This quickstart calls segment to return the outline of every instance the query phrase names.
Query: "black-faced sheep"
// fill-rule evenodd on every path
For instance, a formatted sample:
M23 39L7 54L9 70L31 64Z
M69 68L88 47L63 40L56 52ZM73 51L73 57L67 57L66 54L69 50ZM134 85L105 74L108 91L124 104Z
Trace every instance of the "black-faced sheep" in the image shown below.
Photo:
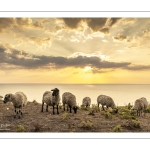
M143 115L142 114L143 111L145 116L145 110L146 110L148 106L148 102L146 98L142 97L138 99L137 99L134 104L134 105L131 109L131 111L134 110L138 111L137 112L137 116Z
M115 104L112 98L108 96L104 95L99 95L97 98L97 103L99 108L100 103L102 105L102 109L105 110L104 107L105 105L107 108L111 107L111 108L116 110L116 114L118 111L118 109Z
M82 102L82 106L90 107L91 103L91 98L90 97L87 97L83 98Z
M46 91L43 95L42 103L42 107L41 112L43 112L43 107L45 102L47 104L46 106L46 110L48 113L48 106L53 106L53 114L55 114L54 108L56 104L57 110L57 114L59 114L59 112L58 107L60 102L60 98L59 89L55 88L50 91ZM52 91L54 92L51 92Z
M26 95L22 92L16 92L15 94L11 94L10 92L10 94L6 94L4 98L4 102L3 100L4 103L11 102L12 102L15 110L15 114L14 118L16 118L17 115L19 115L19 119L20 118L22 114L22 110L23 108L27 103L27 99Z
M68 106L70 109L70 113L72 113L71 109L73 109L75 114L77 113L77 109L78 109L76 102L76 98L74 94L73 96L73 94L69 92L64 92L66 93L63 93L62 97L62 101L64 109L65 112L65 103L67 106L67 112L68 110Z

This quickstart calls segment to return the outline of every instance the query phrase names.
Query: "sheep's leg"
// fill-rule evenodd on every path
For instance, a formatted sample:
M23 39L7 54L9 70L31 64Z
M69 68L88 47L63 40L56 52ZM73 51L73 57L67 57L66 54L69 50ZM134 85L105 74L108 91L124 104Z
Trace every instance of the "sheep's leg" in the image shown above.
M65 104L63 104L64 112L65 110Z
M21 110L19 109L18 115L20 116L18 117L20 120L21 116Z
M71 108L73 107L69 106L70 110L70 113L72 113Z
M141 111L137 110L137 116L140 116L140 112Z
M54 109L54 104L53 107L53 114L55 114Z
M15 117L16 119L16 112L17 114L16 107L14 107L15 111L14 119Z
M19 116L19 112L17 108L16 112L16 116Z
M46 112L48 112L48 105L46 105Z
M98 109L99 107L99 102L98 104Z
M103 104L102 107L103 111L105 111Z
M57 107L57 114L59 114L58 108L58 104Z
M42 106L41 112L43 112L43 109L44 103L43 101Z
M68 104L67 106L67 112L68 110Z

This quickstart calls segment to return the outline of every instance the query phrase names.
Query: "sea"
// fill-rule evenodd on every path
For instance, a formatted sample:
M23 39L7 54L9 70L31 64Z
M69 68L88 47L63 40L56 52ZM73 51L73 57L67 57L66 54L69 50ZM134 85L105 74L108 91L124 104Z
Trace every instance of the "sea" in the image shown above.
M76 101L79 106L82 105L82 101L84 97L90 97L91 99L91 104L97 104L97 97L102 94L105 95L112 97L112 98L117 106L124 106L129 104L133 105L135 100L141 97L145 97L150 103L150 84L0 84L0 96L4 96L9 93L15 94L16 92L20 91L25 93L27 97L28 101L33 102L31 101L35 100L40 103L42 103L42 98L43 94L45 91L49 91L57 87L60 91L60 95L61 99L64 92L70 92L76 96Z

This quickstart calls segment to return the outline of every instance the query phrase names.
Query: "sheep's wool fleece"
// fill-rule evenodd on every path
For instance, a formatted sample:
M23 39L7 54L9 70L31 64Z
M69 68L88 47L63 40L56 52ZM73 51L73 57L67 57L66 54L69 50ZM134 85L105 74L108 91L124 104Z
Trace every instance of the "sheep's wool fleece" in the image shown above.
M85 97L82 102L83 105L90 105L91 101L92 100L88 97Z
M114 102L112 98L108 96L104 95L100 95L99 97L98 95L97 102L100 103L102 105L106 105L106 106L115 108L116 107Z
M22 92L16 92L15 95L15 101L13 101L13 103L15 107L25 106L27 103L27 99L26 95Z
M63 104L67 104L71 106L76 106L76 98L73 94L69 92L65 92L62 96L62 100Z

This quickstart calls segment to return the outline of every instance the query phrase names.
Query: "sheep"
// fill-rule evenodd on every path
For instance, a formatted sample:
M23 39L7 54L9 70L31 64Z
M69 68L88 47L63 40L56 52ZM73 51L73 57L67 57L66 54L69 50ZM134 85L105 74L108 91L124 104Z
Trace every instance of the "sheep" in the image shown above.
M76 98L74 94L73 96L73 94L69 92L64 92L66 93L63 93L62 97L62 101L64 109L65 112L65 104L67 104L67 112L68 110L68 106L70 109L70 113L72 113L71 109L73 109L75 114L77 113L77 109L78 109L76 102Z
M115 113L116 112L117 114L118 110L118 109L115 104L112 98L108 96L104 95L99 95L97 98L97 99L98 108L101 103L102 107L102 108L105 112L104 106L108 107L107 108L111 107L112 109L116 109Z
M4 103L11 102L12 102L15 110L15 114L14 117L15 119L18 113L19 117L20 119L22 114L23 114L22 111L23 107L27 104L27 99L26 95L22 92L16 92L15 94L11 94L10 92L10 94L6 94L4 98L4 102L3 100Z
M131 111L134 110L138 111L137 112L137 116L143 115L142 114L142 110L144 113L144 117L145 115L145 110L146 110L148 106L148 102L146 98L144 97L140 97L142 98L137 99L134 104L134 105L131 109Z
M86 97L84 98L83 98L82 102L82 106L84 106L88 107L89 106L90 108L91 102L91 98L90 97Z
M42 100L42 107L41 112L43 112L43 107L45 102L47 104L46 108L46 112L48 112L48 106L53 106L53 114L55 114L54 107L56 104L57 108L57 114L59 114L58 107L58 106L60 102L60 98L59 89L55 88L50 91L48 91L44 92ZM51 92L52 91L54 92Z

